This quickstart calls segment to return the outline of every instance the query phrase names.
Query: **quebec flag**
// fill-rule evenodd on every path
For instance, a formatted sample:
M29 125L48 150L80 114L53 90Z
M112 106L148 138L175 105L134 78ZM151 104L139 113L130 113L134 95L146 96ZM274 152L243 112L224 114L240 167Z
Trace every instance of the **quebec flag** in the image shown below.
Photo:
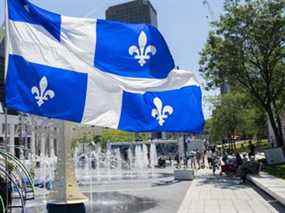
M42 9L26 0L9 0L6 7L7 59L5 76L6 82L6 106L20 111L48 117L129 131L142 132L160 131L171 132L189 132L198 133L203 130L204 122L201 100L201 89L192 72L174 69L174 62L165 40L155 27L144 24L131 24L102 20L67 17Z

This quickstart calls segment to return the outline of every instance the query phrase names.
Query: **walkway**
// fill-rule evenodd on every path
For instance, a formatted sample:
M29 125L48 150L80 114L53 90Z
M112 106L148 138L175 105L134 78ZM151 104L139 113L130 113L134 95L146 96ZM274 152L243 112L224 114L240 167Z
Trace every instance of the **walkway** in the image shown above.
M213 176L209 170L205 170L203 171L199 171L196 178L193 182L189 188L187 193L180 207L178 213L233 213L231 212L240 213L258 213L281 212L285 212L285 208L279 204L274 201L270 200L268 196L256 191L255 189L250 186L246 185L240 185L238 180L234 180L230 178L217 176Z

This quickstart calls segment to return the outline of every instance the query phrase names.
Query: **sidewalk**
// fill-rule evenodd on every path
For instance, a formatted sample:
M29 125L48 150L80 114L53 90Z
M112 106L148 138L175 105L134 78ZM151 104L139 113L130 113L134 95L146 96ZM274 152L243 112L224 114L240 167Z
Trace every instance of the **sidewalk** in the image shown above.
M256 191L248 185L240 185L238 180L234 180L230 178L217 176L213 176L210 170L200 170L196 176L196 179L192 183L179 209L178 213L231 213L259 213L280 212L280 210L276 210L270 203L270 201L268 201ZM282 209L281 212L284 212L285 209Z

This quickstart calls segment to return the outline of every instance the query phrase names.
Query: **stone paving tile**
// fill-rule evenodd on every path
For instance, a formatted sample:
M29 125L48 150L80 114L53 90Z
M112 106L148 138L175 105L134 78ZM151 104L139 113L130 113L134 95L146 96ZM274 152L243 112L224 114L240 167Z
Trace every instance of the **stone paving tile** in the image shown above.
M200 170L195 180L191 184L179 210L178 213L220 213L264 213L279 212L271 205L270 200L265 200L259 193L249 186L245 185L240 185L238 180L234 180L229 178L216 176L212 176L210 170Z

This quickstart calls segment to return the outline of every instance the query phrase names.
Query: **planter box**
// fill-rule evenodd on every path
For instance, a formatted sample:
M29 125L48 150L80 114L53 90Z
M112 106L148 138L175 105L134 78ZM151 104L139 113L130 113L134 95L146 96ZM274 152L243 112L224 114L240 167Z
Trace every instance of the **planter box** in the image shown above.
M274 148L266 150L265 149L265 154L267 162L270 165L284 163L285 161L285 159L283 151L281 148Z

